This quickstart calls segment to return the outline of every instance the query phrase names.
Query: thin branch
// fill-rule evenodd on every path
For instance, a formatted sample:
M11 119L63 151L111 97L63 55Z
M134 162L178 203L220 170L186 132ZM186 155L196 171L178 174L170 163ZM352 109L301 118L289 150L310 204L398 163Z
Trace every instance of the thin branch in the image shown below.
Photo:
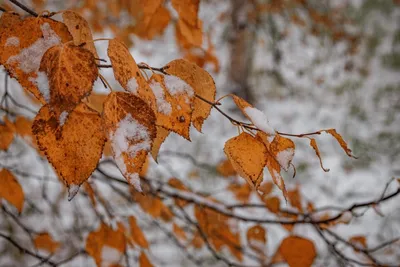
M38 13L37 13L23 4L18 1L14 0L9 0L9 1L23 10L33 16L38 17Z

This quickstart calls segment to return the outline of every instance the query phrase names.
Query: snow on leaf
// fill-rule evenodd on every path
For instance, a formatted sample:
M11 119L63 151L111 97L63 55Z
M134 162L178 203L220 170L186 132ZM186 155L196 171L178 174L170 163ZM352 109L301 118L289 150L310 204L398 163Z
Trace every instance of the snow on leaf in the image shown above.
M46 51L41 61L39 70L45 72L49 80L50 90L50 99L49 104L56 114L58 116L65 111L69 112L75 108L75 106L79 104L83 98L89 95L92 90L93 85L98 76L98 69L93 54L86 49L81 47L70 44L68 45L62 45L54 46Z
M246 235L249 246L251 248L258 253L264 255L267 247L266 246L267 241L266 230L260 225L254 225L247 230L247 234Z
M316 250L313 242L307 239L297 236L289 236L282 241L278 250L279 253L288 264L289 266L294 267L308 267L312 265L316 256Z
M23 208L24 203L24 199L25 199L23 190L20 184L13 174L8 170L7 169L4 169L0 170L0 200L1 198L6 200L11 204L21 213Z
M295 145L293 141L292 140L282 136L278 134L276 134L274 138L269 147L269 149L278 162L281 167L287 172L289 168L295 152Z
M212 103L215 101L216 87L213 79L210 74L203 69L192 63L183 59L179 59L170 62L164 67L166 72L171 75L177 76L184 81L193 88L195 94L200 97ZM209 116L212 107L211 105L196 97L193 102L193 111L191 119L193 125L197 130L201 132L202 125L205 120Z
M95 58L99 58L93 41L93 37L88 22L82 17L77 13L69 10L63 12L62 15L64 24L66 25L73 38L75 46L79 46L83 44L82 48L85 48L91 52Z
M60 246L60 243L53 240L53 239L49 233L45 232L38 234L34 239L34 244L37 249L43 249L47 251L53 255Z
M230 139L225 143L224 151L228 158L231 162L233 167L237 172L241 176L246 179L249 184L257 189L263 178L262 173L264 167L266 163L266 159L267 151L263 143L254 137L247 133L242 133L238 136Z
M130 216L129 218L129 222L131 233L131 237L134 242L135 243L142 248L146 248L145 249L149 248L149 244L144 234L140 228L137 224L136 219L134 216Z
M107 98L104 103L103 120L106 133L110 140L115 162L127 181L131 183L137 191L142 191L139 180L139 174L146 159L148 152L151 152L153 141L156 136L155 115L148 105L141 99L129 93L121 92L113 92Z
M36 77L29 77L28 80L32 82L38 89L41 94L41 95L46 102L47 103L51 102L50 101L50 87L47 75L45 72L41 71L37 71L36 73Z
M133 77L129 79L126 86L129 92L130 92L136 95L138 92L138 84L136 78Z
M96 167L101 156L105 140L102 128L101 119L100 115L85 104L81 103L69 114L68 118L62 128L59 126L58 119L50 109L48 105L43 106L39 111L32 125L32 131L37 140L40 150L44 152L49 161L55 169L59 177L63 179L67 187L71 187L71 193L78 186L87 180Z
M10 12L4 12L1 17L0 38L0 64L5 67L12 77L16 78L23 88L29 91L39 100L44 104L46 101L38 89L35 80L43 54L52 46L67 42L73 40L64 24L48 18L40 17L29 17L22 20L16 15ZM19 45L17 45L16 39L19 41Z

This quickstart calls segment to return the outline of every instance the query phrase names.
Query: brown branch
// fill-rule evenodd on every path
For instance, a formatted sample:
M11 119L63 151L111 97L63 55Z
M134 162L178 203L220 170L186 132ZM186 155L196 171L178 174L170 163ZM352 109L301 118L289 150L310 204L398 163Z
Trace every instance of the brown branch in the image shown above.
M37 13L30 8L29 8L25 5L19 2L20 1L13 0L9 0L9 1L23 10L33 16L37 17L39 16L38 13Z

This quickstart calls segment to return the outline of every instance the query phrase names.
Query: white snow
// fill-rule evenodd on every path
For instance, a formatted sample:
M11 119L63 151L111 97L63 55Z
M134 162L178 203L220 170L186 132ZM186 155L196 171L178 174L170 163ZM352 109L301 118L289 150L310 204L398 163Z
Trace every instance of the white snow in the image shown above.
M68 115L68 112L64 111L60 114L59 120L60 122L60 126L63 126Z
M249 241L249 245L261 251L264 251L266 248L266 244L265 244L260 240L254 239L250 239Z
M71 201L77 194L79 190L80 186L81 185L71 184L68 187L68 201Z
M129 176L128 182L132 185L133 185L136 190L140 192L142 192L142 190L140 182L140 178L138 173L134 173L130 175Z
M289 169L290 165L291 162L294 156L295 152L293 148L286 148L288 149L278 152L276 158L281 167L286 171Z
M259 110L253 107L247 107L243 110L250 119L255 126L262 131L271 136L275 136L275 131L269 124L269 122L265 114Z
M116 249L106 245L102 247L101 255L102 263L101 267L107 267L112 265L113 264L118 263L119 260L121 256L121 253Z
M30 81L35 84L38 88L40 92L44 98L46 102L49 102L50 100L50 88L48 78L45 72L39 71L37 73L37 78L29 77L29 81Z
M131 184L133 184L138 191L141 191L140 184L136 178L135 173L128 173L127 167L123 155L126 154L131 158L134 158L140 151L144 150L148 152L151 148L151 143L150 136L148 132L146 127L142 125L129 114L127 114L125 118L120 121L114 133L110 133L110 138L112 147L115 154L115 160L118 167L123 174Z
M133 77L129 79L127 83L127 87L130 92L136 95L138 92L137 93L138 85L137 80Z
M14 37L9 37L6 41L5 45L6 47L9 46L16 46L16 47L20 45L20 41L18 37L12 36Z
M21 50L19 54L12 56L7 60L7 64L18 63L21 70L26 73L30 73L38 70L40 66L41 59L45 52L51 47L60 44L61 40L59 36L53 31L48 23L45 23L40 26L44 38L40 38L36 41L30 46Z
M188 98L186 100L187 103L189 103L189 99L193 97L194 96L194 92L193 88L184 81L178 77L171 75L167 75L165 76L164 77L164 82L167 89L169 93L173 96L181 95L183 94L187 94Z
M166 115L170 115L172 111L172 107L170 103L166 101L165 96L164 90L161 85L161 84L156 81L151 81L151 83L149 84L155 96L157 105L158 112L159 112Z

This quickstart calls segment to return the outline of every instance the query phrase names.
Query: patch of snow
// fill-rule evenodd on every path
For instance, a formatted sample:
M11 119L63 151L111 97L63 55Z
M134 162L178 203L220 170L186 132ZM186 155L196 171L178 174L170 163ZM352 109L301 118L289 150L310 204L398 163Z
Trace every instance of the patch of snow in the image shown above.
M276 158L282 168L286 171L289 169L291 161L292 161L295 152L293 148L286 148L288 149L278 152Z
M140 192L142 192L141 184L140 182L140 178L138 174L139 173L134 173L130 175L129 176L128 182L132 185L133 185L136 190Z
M271 136L275 136L275 131L269 124L269 122L265 114L259 110L253 107L247 107L243 110L250 119L255 126L262 131Z
M165 95L164 90L161 85L161 84L155 81L153 81L149 84L155 96L157 105L158 112L162 113L166 115L170 115L172 111L172 107L170 103L165 100Z
M63 126L68 115L68 112L64 111L60 114L59 120L60 122L60 126Z
M189 99L193 97L194 96L194 92L193 88L184 81L178 77L171 75L168 75L164 76L164 82L167 89L169 93L173 96L184 94L187 94L188 98L186 98L186 103L189 104Z
M254 239L250 239L249 241L249 245L261 251L264 251L266 247L266 243L265 245L261 240Z
M79 190L80 186L81 185L71 184L68 187L68 201L71 201L77 194Z
M118 167L125 177L130 178L130 180L135 180L129 176L135 174L129 174L124 160L124 154L126 154L132 158L136 156L140 151L144 150L148 152L151 148L151 143L150 136L146 127L142 125L129 114L127 114L126 117L119 122L115 132L110 134L110 138L112 147L115 155L115 160Z
M101 256L102 267L107 267L112 265L118 262L121 256L121 252L116 249L106 245L102 247Z
M20 41L18 37L12 36L14 37L9 37L6 41L5 45L6 47L9 46L14 46L18 47L20 45Z
M136 95L138 92L137 93L138 85L137 80L133 77L129 79L127 83L127 87L130 92Z
M51 47L60 44L61 40L59 36L53 31L48 23L45 23L40 26L44 38L40 38L36 41L30 46L21 50L19 54L12 56L7 60L7 64L18 63L21 70L26 73L30 73L39 70L41 60L45 52Z
M39 71L37 73L37 78L29 77L29 81L30 81L35 84L38 88L40 92L44 98L46 102L49 102L50 100L50 88L48 78L45 72Z
M277 185L279 188L283 188L284 186L284 182L282 177L279 172L277 172L274 168L273 173L274 175L273 176L277 179L274 179L274 181Z

